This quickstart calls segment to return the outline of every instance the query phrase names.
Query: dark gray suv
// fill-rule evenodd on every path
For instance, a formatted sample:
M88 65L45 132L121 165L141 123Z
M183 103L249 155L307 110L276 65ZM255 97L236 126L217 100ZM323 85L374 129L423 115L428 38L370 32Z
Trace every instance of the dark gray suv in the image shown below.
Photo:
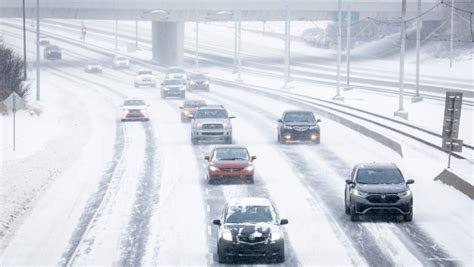
M405 181L404 177L398 167L392 163L365 163L363 164L357 164L353 169L350 179L346 179L345 194L345 212L351 215L351 221L357 221L361 215L364 215L378 211L383 211L390 214L403 215L404 221L412 221L413 215L413 198L412 193L408 185L414 183L414 180L409 179Z

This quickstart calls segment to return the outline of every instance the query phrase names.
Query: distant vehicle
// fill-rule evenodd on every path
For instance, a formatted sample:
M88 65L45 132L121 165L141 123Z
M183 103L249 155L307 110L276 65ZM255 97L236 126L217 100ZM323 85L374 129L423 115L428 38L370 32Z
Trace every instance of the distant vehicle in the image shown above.
M217 248L218 259L219 263L231 263L240 258L245 258L260 259L282 263L285 261L285 252L284 245L285 241L284 232L281 226L288 224L288 219L280 219L276 209L269 199L261 198L243 198L239 199L233 199L226 204L220 219L213 220L213 224L219 226Z
M207 172L207 180L209 184L223 181L227 179L236 179L250 183L254 183L254 174L255 168L253 162L256 158L256 156L250 156L246 146L226 145L221 145L213 148L209 156L205 156L204 159L208 161Z
M84 71L88 73L102 73L102 67L99 63L95 61L90 61L92 62L87 62L85 66Z
M129 68L129 59L127 57L119 55L116 55L113 60L113 67L114 69L125 68Z
M206 102L203 100L185 100L182 107L180 107L181 111L181 121L184 122L190 121L189 115L193 116L198 108L204 106L206 106Z
M143 100L137 99L127 99L129 100L125 100L122 106L123 115L121 121L133 121L137 120L142 121L148 121L149 119L147 109L149 105L146 104Z
M359 216L380 211L398 215L402 215L405 221L412 221L413 215L413 198L412 193L408 185L414 183L414 180L409 179L405 181L404 177L398 167L392 163L368 163L364 164L357 164L353 169L350 179L346 179L345 194L345 210L346 214L350 214L352 222L359 220Z
M170 96L179 97L184 99L186 94L185 88L186 89L185 85L181 79L165 79L161 84L161 98L165 98Z
M62 52L60 48L58 46L54 45L49 45L45 47L44 52L44 58L48 60L61 59L62 57Z
M50 45L50 41L49 40L46 36L42 35L40 35L38 43L40 44L38 45L45 46Z
M194 116L190 116L193 120L191 128L191 140L194 145L198 144L200 140L209 141L222 141L228 144L232 144L232 128L231 119L235 118L235 116L229 116L226 109L220 105L209 105L207 106L199 107L196 112Z
M206 75L199 73L188 74L187 85L187 89L191 91L192 90L197 90L210 91L209 79Z
M309 141L314 143L319 144L321 139L320 132L320 128L318 124L322 120L318 119L316 120L313 113L310 111L285 111L282 116L278 121L277 132L277 136L278 142L283 144L287 142L294 141Z
M185 68L177 67L170 67L167 69L166 78L167 79L179 79L183 80L183 82L187 79L187 75L184 69Z
M156 78L155 76L151 70L139 70L135 78L134 84L135 88L139 88L141 86L147 86L156 87Z

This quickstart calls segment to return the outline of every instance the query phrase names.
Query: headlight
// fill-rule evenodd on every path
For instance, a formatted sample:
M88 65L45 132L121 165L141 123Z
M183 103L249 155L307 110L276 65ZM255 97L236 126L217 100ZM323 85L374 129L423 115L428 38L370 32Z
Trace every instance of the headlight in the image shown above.
M184 110L183 112L185 115L189 115L189 111L188 110Z
M354 195L362 197L364 197L368 196L368 193L363 192L356 189L353 190Z
M224 129L228 129L231 128L231 123L229 122L225 122L224 124L223 122L223 127Z
M208 85L209 83L209 81L205 81L204 84Z
M194 81L190 81L190 84L193 85L196 83Z
M253 171L254 170L254 166L252 165L250 165L244 168L246 169L244 170L249 171Z
M202 128L202 124L203 123L199 122L195 124L195 128L197 129L201 129Z
M283 236L281 232L277 231L273 232L271 234L271 241L275 241L280 240Z
M220 169L212 165L210 167L209 165L209 170L212 171L217 171Z
M187 75L185 74L183 74L182 79L187 79Z
M142 109L139 111L143 114L144 114L148 111L146 109Z
M125 109L123 111L124 114L128 114L129 112L129 110Z
M406 190L406 191L398 193L397 195L400 197L406 197L411 195L411 191L410 190Z
M227 230L223 230L222 234L222 238L225 240L230 241L234 240L233 239L231 231L226 229Z
M168 91L169 91L169 88L167 87L163 87L163 90Z
M183 86L181 87L180 88L181 92L182 91L186 89L186 88L187 87Z

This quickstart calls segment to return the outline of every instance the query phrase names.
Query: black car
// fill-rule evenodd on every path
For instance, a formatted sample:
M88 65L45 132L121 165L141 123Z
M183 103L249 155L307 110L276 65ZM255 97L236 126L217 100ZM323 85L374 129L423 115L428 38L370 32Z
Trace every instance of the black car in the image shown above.
M161 98L165 98L170 96L179 97L184 99L185 98L186 90L185 92L186 87L182 79L165 79L161 84Z
M284 243L284 234L281 225L287 224L289 220L283 219L279 219L277 212L270 200L263 198L243 198L232 200L226 204L224 211L220 220L214 220L212 223L219 226L219 230L217 247L218 259L220 263L231 262L238 259L259 259L280 262L284 262L285 258Z
M205 75L200 73L193 73L188 76L187 83L187 90L201 90L209 92L210 90L209 82L209 78Z
M319 144L321 139L320 132L320 128L318 124L322 120L318 119L316 121L314 114L310 111L285 111L282 115L281 119L278 120L277 132L277 136L278 142L283 144L287 142L294 141L309 141L314 143Z
M61 59L62 57L62 52L60 48L58 46L54 45L49 45L45 47L44 52L44 58L49 60L54 59Z
M389 163L369 163L365 164L357 164L353 169L350 179L346 179L345 194L345 210L346 214L351 214L351 221L357 221L361 215L376 213L403 215L404 221L412 221L413 215L413 198L412 193L408 185L414 183L414 180L409 179L405 181L404 177L399 169L395 164Z

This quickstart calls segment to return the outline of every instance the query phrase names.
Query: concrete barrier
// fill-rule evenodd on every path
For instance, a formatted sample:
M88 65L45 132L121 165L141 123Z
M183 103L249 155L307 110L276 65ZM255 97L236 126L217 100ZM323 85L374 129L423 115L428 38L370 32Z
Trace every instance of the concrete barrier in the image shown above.
M401 144L390 138L382 134L368 128L362 125L344 117L328 111L322 108L317 107L317 104L311 104L303 103L297 100L293 100L283 96L266 91L258 89L255 86L225 81L225 80L212 79L212 84L218 84L224 86L247 91L252 91L259 94L276 99L277 99L293 104L296 102L300 105L302 105L314 110L319 114L324 117L332 120L340 124L358 132L374 140L399 154L402 158L403 156L402 148Z
M444 169L438 176L434 178L435 181L439 180L443 183L453 187L457 190L469 197L469 198L474 199L474 186L457 175L448 169Z

